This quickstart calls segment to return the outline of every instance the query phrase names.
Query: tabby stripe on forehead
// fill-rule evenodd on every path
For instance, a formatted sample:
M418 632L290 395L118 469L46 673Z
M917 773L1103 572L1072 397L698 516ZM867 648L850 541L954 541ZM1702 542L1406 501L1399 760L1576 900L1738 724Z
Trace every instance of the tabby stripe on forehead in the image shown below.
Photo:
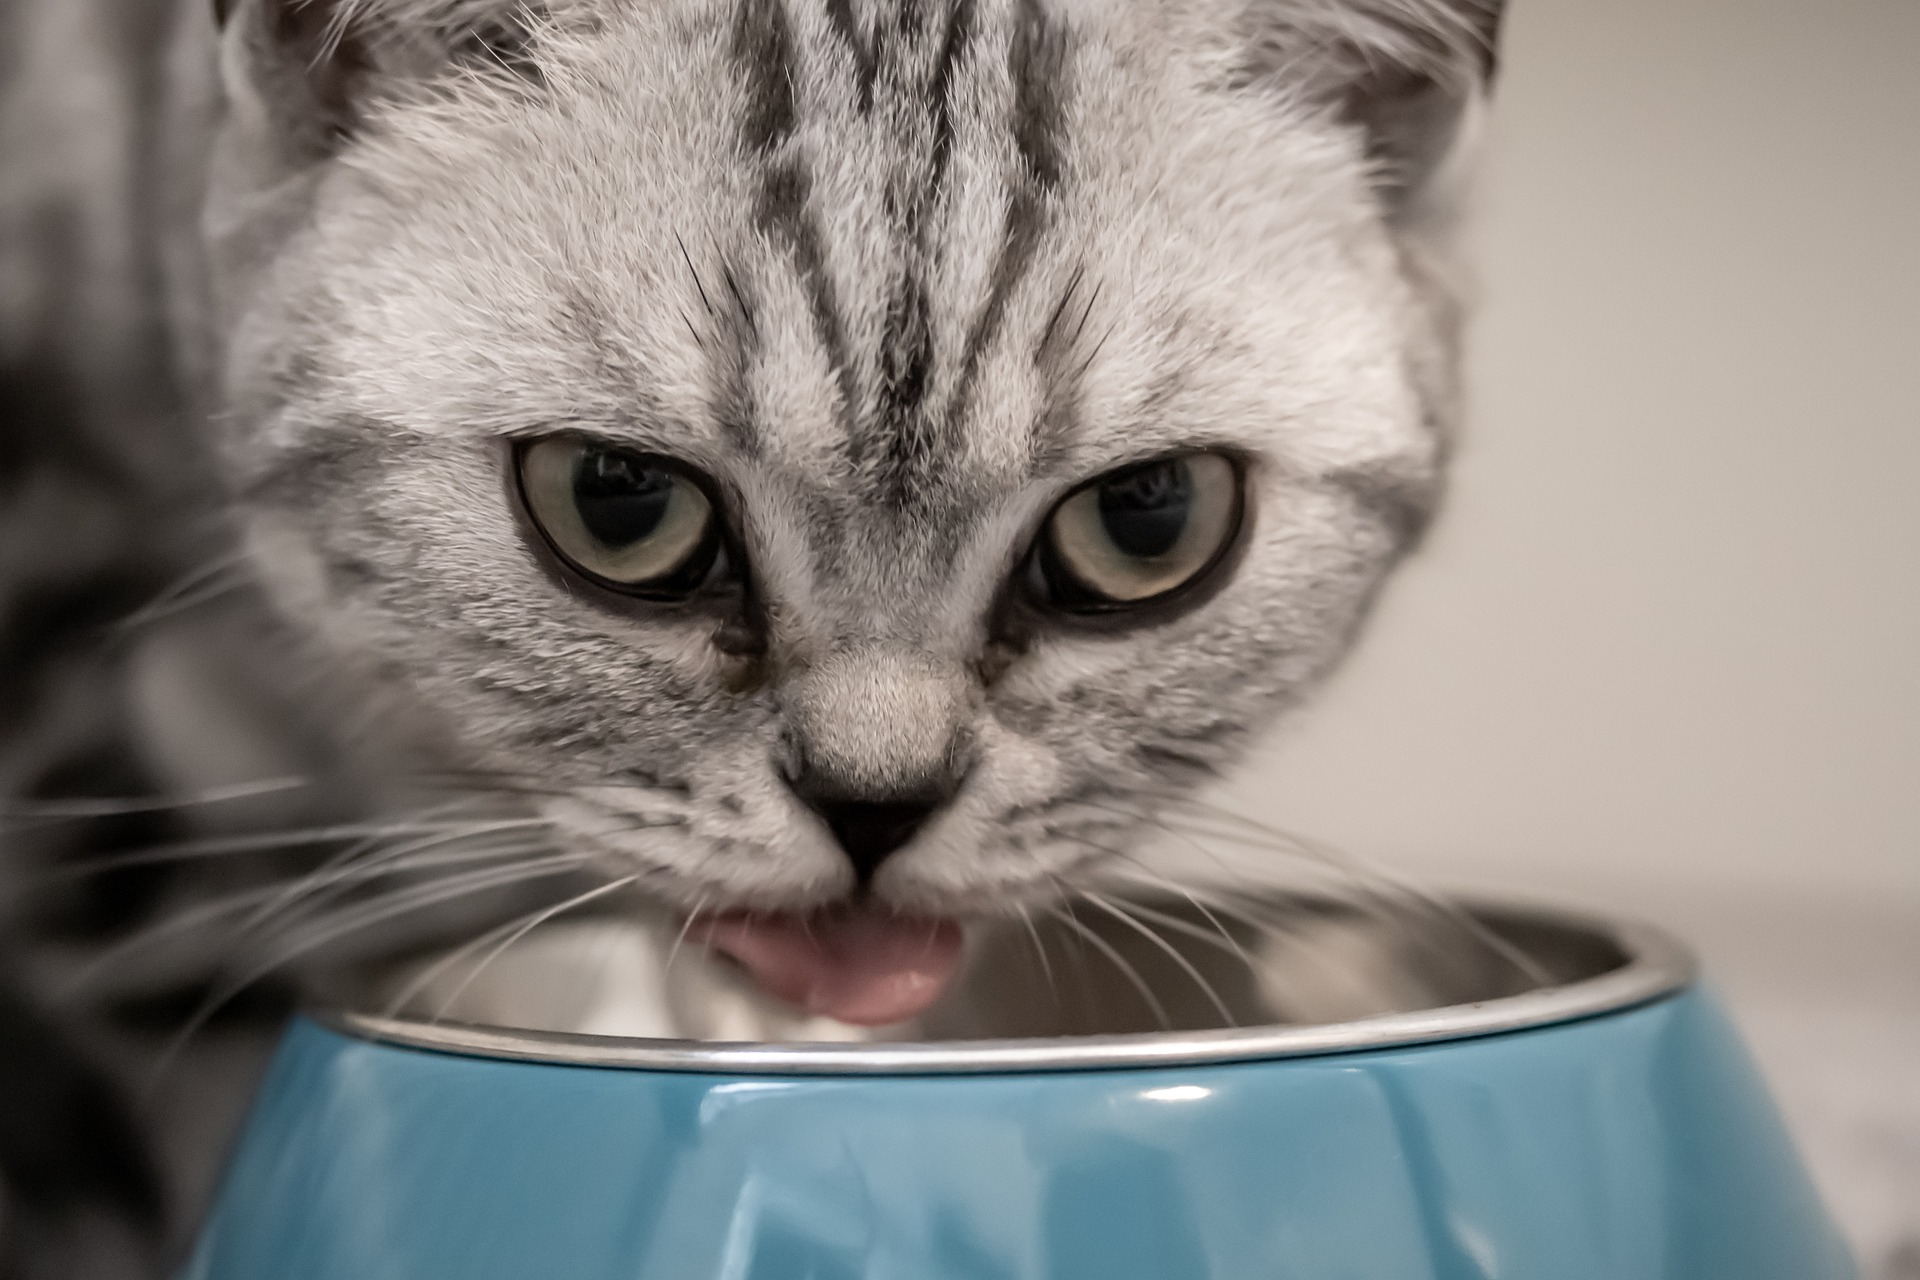
M1052 23L1041 8L1040 0L1018 0L1018 23L1010 52L1010 67L1015 94L1012 126L1017 148L1037 183L1045 189L1058 185L1063 163L1059 144L1064 118L1063 96L1067 48L1066 32Z
M796 121L792 35L782 0L742 0L736 16L732 53L749 93L748 109L742 128L744 141L751 151L769 155L794 133Z
M877 63L872 43L860 32L850 0L826 0L825 12L832 30L843 43L853 59L858 110L864 115L872 111Z
M948 18L925 96L932 136L917 199L904 210L904 230L916 253L903 272L889 308L889 340L883 353L882 424L885 433L888 465L885 482L896 502L904 505L922 470L945 452L958 425L958 416L949 416L940 439L933 438L935 426L923 420L920 412L931 377L934 354L934 326L925 271L936 255L928 216L945 184L951 160L955 131L954 81L974 34L975 0L956 0ZM914 6L902 4L900 22L905 28L915 15Z
M843 425L853 412L857 393L842 320L821 241L821 233L809 208L813 180L790 144L797 129L796 79L798 74L792 29L782 0L741 0L732 52L751 96L743 126L743 142L766 166L755 216L759 228L786 251L807 292L816 335L839 384ZM744 337L757 345L758 335L749 331ZM743 369L752 352L742 352Z
M974 0L956 0L947 24L928 95L930 108L933 113L935 130L926 191L928 200L937 192L944 180L950 160L955 129L954 122L953 85L959 60L963 57L973 33L975 13Z
M957 0L948 18L925 97L933 134L917 198L904 211L904 229L919 258L904 271L890 306L890 331L895 337L885 352L886 384L886 418L898 445L910 432L909 415L918 408L923 397L932 360L932 322L923 269L934 253L929 241L928 214L943 185L950 162L955 128L952 97L956 66L971 38L974 13L973 0ZM902 26L908 22L912 7L901 6Z
M1049 21L1036 0L1019 0L1017 22L1008 58L1014 94L1010 127L1023 167L1022 179L1011 194L1003 227L1003 239L989 284L988 296L968 334L952 409L953 423L961 423L969 406L982 358L999 331L1010 297L1030 268L1044 231L1048 196L1059 185L1063 164L1059 143L1064 113L1062 101L1067 54L1065 33Z

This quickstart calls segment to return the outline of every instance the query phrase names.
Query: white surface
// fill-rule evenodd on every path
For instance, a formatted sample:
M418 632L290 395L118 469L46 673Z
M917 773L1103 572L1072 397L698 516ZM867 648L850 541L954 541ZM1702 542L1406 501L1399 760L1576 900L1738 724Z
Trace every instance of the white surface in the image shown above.
M1920 5L1908 0L1514 0L1480 254L1485 302L1473 345L1476 408L1443 525L1388 598L1355 665L1235 788L1241 808L1421 876L1568 892L1659 918L1700 944L1761 1056L1837 1210L1870 1258L1884 1257L1904 1230L1915 1240L1903 1280L1920 1277L1920 585L1920 241Z

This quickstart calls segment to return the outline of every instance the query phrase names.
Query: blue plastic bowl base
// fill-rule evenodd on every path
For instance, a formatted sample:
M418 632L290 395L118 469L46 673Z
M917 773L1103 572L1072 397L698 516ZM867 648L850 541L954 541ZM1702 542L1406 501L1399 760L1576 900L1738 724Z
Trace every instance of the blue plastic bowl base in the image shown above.
M747 1078L488 1060L357 1041L304 1021L292 1027L184 1280L1848 1280L1856 1276L1736 1035L1709 997L1695 989L1650 1005L1574 1023L1418 1047L1239 1064L1021 1075Z

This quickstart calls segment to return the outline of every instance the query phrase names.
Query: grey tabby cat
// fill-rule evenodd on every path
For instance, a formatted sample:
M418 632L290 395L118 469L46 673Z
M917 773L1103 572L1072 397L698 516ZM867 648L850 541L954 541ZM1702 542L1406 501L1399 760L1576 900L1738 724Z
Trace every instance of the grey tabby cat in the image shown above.
M342 957L429 945L621 890L672 910L774 996L853 1024L901 1020L939 996L972 921L1040 907L1125 870L1147 827L1325 674L1431 513L1458 401L1451 227L1500 18L1496 0L0 0L0 786L9 797L0 874L0 1154L9 1276L157 1274L191 1218L287 994ZM152 1098L136 1090L184 1025L197 1031Z

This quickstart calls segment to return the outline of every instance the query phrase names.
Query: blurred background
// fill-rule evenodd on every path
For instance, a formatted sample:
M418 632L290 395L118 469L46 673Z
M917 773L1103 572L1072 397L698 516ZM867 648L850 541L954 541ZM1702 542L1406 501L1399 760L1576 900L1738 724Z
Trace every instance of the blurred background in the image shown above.
M1652 917L1692 940L1752 1040L1831 1204L1875 1280L1920 1280L1920 506L1920 66L1920 0L1511 0L1498 112L1474 229L1482 299L1471 345L1473 404L1446 516L1388 594L1360 652L1323 696L1282 731L1227 791L1232 807L1433 884L1538 893Z
M1514 0L1477 239L1483 302L1472 345L1474 403L1447 515L1387 597L1364 648L1340 678L1231 789L1234 807L1429 881L1529 889L1626 909L1668 923L1694 941L1754 1043L1830 1200L1874 1277L1920 1278L1920 502L1920 1L1887 0Z

